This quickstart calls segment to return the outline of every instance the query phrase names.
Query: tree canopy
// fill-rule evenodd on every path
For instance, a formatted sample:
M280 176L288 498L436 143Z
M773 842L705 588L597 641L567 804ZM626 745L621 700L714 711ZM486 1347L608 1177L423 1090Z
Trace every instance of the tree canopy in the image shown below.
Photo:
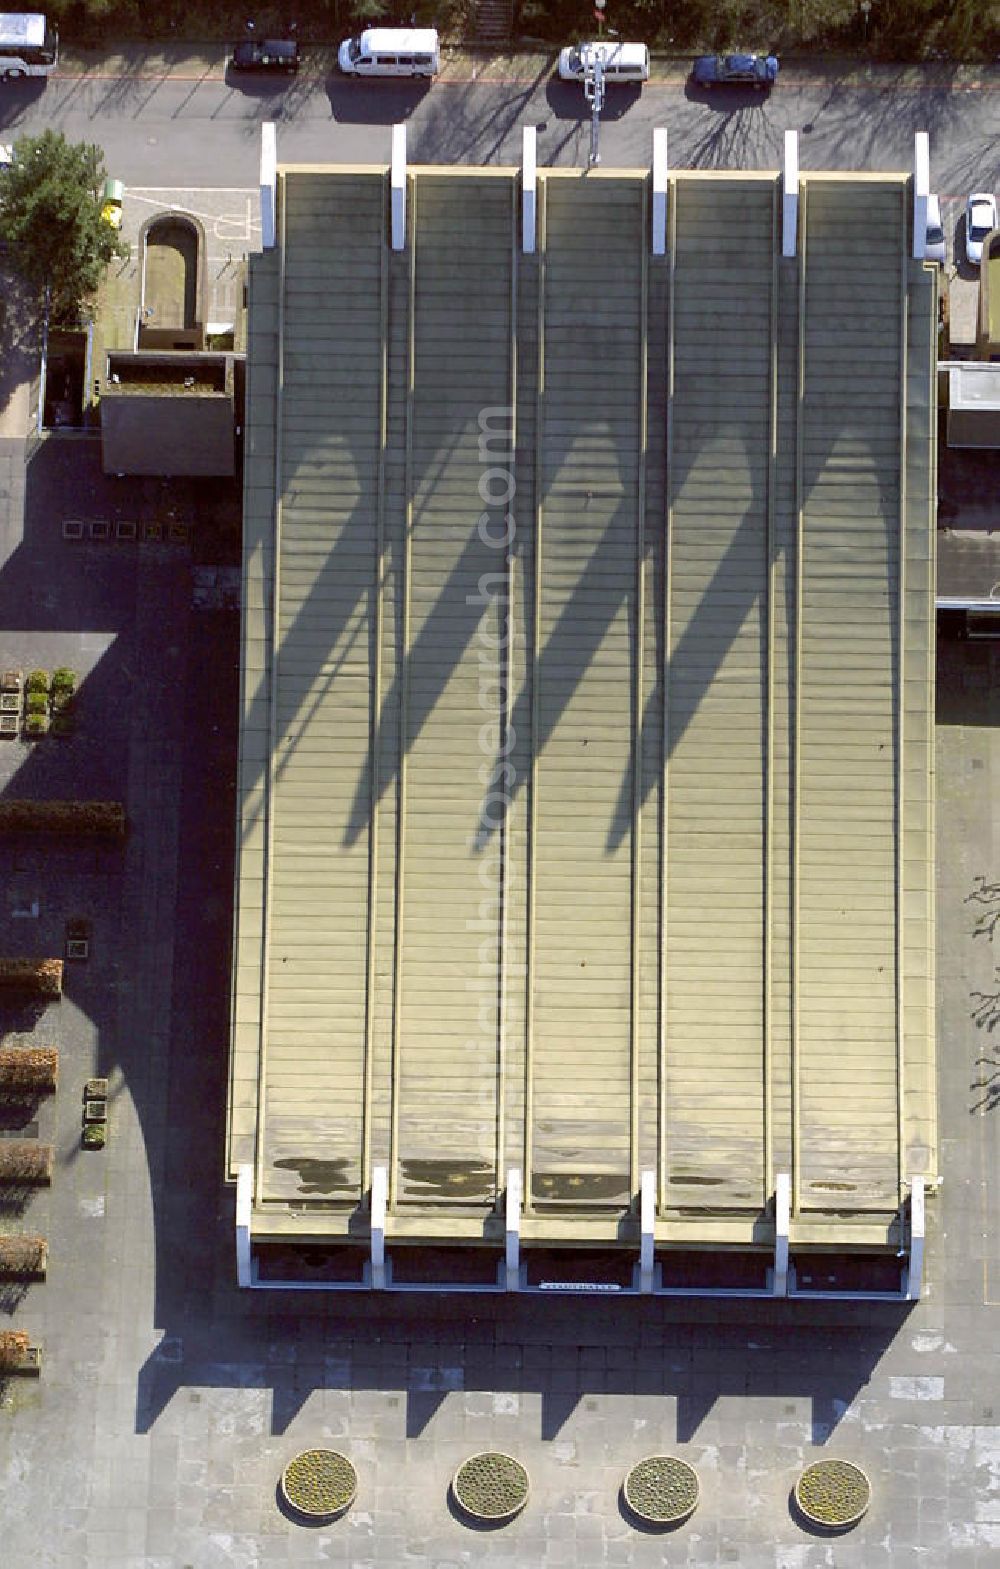
M105 170L102 152L95 144L71 143L60 133L47 129L39 136L25 136L14 142L12 163L0 177L0 236L8 245L11 263L42 302L46 300L53 322L73 323L93 299L107 264L117 256L127 256L128 250L113 227L101 218L101 199Z

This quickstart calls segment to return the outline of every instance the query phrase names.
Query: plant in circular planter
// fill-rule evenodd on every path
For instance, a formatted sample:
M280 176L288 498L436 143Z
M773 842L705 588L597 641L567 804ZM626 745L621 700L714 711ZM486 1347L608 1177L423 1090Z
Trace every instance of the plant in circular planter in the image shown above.
M645 1524L663 1526L680 1524L692 1514L699 1501L700 1489L697 1473L687 1462L672 1456L654 1455L639 1461L627 1474L623 1487L623 1495L629 1511Z
M861 1468L849 1462L837 1460L823 1460L808 1466L797 1481L794 1492L795 1503L802 1514L810 1523L829 1529L843 1529L857 1524L870 1506L871 1490L869 1478Z
M510 1520L523 1508L529 1494L529 1479L525 1468L514 1458L500 1452L484 1452L471 1457L462 1464L452 1481L452 1492L456 1502L463 1512L473 1519L496 1524Z
M284 1469L280 1483L280 1496L293 1512L307 1519L317 1521L331 1519L347 1510L353 1502L357 1491L357 1474L351 1462L344 1456L331 1450L313 1449L298 1454Z

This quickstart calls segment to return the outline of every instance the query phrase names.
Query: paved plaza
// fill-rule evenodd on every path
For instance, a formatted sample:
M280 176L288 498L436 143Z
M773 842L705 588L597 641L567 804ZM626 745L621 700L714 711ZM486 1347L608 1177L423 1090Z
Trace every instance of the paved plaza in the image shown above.
M221 1184L226 1076L238 617L196 595L188 550L132 544L71 546L59 537L59 515L94 516L118 494L97 475L97 447L81 441L71 462L40 446L29 463L23 536L15 485L6 487L6 557L0 573L3 662L69 663L87 671L79 739L0 753L7 793L122 794L132 827L124 850L72 848L2 860L4 943L15 951L61 952L66 915L84 913L93 922L92 960L67 972L66 995L36 1027L62 1050L60 1091L38 1120L57 1150L54 1185L6 1222L48 1234L49 1278L6 1307L45 1349L42 1378L8 1383L0 1415L4 1569L241 1569L270 1564L436 1569L476 1564L592 1569L605 1565L739 1565L743 1569L874 1569L917 1564L985 1569L1000 1558L1000 1147L997 1099L1000 937L990 939L991 883L1000 883L1000 837L994 805L1000 786L1000 653L993 644L946 644L939 655L938 796L939 1041L944 1186L929 1204L928 1291L913 1311L867 1304L345 1296L236 1291L232 1192ZM791 1517L788 1494L803 1463L825 1454L857 1460L873 1477L873 1505L862 1525L843 1539L812 1536ZM530 1471L532 1495L521 1517L504 1530L472 1532L448 1508L448 1480L466 1454L488 1446L514 1453ZM318 1443L344 1450L359 1471L358 1502L340 1523L308 1530L286 1519L275 1498L280 1468L298 1450ZM623 1517L618 1492L626 1469L646 1453L679 1453L698 1468L703 1498L691 1521L670 1534L643 1534ZM106 1153L79 1150L81 1084L94 1071L111 1076L111 1133ZM37 923L10 918L26 898L40 901ZM166 492L149 490L143 507L168 506Z

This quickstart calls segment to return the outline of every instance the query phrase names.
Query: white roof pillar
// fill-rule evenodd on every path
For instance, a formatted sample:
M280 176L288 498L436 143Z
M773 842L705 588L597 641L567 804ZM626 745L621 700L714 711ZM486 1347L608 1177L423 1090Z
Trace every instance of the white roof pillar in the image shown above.
M260 186L262 242L264 250L273 248L276 242L276 126L274 122L263 122L261 129Z
M524 126L522 140L522 250L524 254L534 254L536 249L537 175L537 132L535 126Z
M668 133L666 127L654 127L653 132L652 182L652 255L663 257L666 253L667 229L667 201L669 168L668 153Z
M383 1166L374 1166L372 1172L370 1203L370 1251L371 1285L373 1289L382 1290L386 1285L385 1236L387 1201L387 1168Z
M907 1300L917 1300L921 1298L925 1239L925 1188L923 1176L915 1176L912 1180L910 1207L910 1237L909 1258L907 1266L905 1296Z
M779 1173L776 1177L775 1204L775 1255L772 1284L773 1295L782 1297L788 1294L789 1239L791 1199L791 1179L789 1173Z
M253 1286L251 1238L251 1228L253 1189L253 1168L251 1164L241 1164L237 1171L236 1204L236 1251L238 1286L243 1289Z
M654 1286L654 1233L656 1198L656 1183L655 1172L651 1169L645 1169L641 1172L640 1187L640 1258L639 1289L642 1294L651 1294Z
M517 1291L520 1286L520 1221L522 1202L522 1185L521 1170L512 1167L507 1174L505 1217L505 1289L510 1292Z
M407 172L406 127L402 123L392 126L391 155L391 247L393 251L403 251L405 247L406 217L406 182Z
M787 258L794 257L797 252L797 241L799 194L799 166L798 131L786 130L784 134L784 152L782 194L782 256Z
M915 259L923 260L926 252L928 198L930 191L929 160L929 138L927 132L916 132L914 138L913 219L913 233L912 254Z

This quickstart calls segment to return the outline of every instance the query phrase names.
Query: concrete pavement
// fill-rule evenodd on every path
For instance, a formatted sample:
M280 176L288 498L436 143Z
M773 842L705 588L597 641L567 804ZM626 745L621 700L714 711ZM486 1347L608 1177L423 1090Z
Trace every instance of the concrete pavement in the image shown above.
M1000 778L999 651L986 645L945 644L940 658L938 891L943 1189L932 1199L926 1298L912 1310L871 1304L468 1300L444 1297L349 1299L236 1291L232 1193L221 1184L236 713L237 618L197 607L184 552L161 546L69 544L61 539L60 516L163 515L178 502L171 486L122 489L99 475L96 445L45 442L31 459L25 537L0 566L0 619L12 657L66 658L63 639L93 628L107 644L85 684L81 731L105 744L75 762L80 793L126 796L132 828L125 850L72 847L9 868L9 888L39 900L38 945L59 945L66 914L80 910L93 920L92 960L70 972L65 1000L47 1011L44 1031L62 1049L62 1084L50 1111L59 1162L54 1186L19 1217L51 1240L50 1277L16 1304L13 1317L46 1347L42 1379L10 1387L0 1418L4 1569L237 1569L333 1563L355 1569L602 1568L606 1566L776 1569L993 1569L1000 1551L1000 1381L997 1100L989 1094L997 953L977 890L1000 883L1000 843L993 807ZM874 1481L873 1508L859 1529L836 1541L813 1537L789 1513L788 1492L804 1463L827 1454L861 1462ZM274 1497L279 1470L298 1449L321 1444L346 1450L360 1474L359 1500L342 1522L310 1531L284 1517ZM472 1532L447 1507L448 1480L463 1457L486 1446L515 1453L530 1470L532 1500L504 1531ZM635 1530L618 1507L622 1473L644 1453L679 1452L699 1469L704 1498L690 1522L667 1536ZM94 1070L112 1079L111 1144L101 1156L79 1152L80 1086ZM59 793L76 740L10 762L13 793ZM41 580L50 596L41 618L28 589ZM48 645L21 648L28 629Z

